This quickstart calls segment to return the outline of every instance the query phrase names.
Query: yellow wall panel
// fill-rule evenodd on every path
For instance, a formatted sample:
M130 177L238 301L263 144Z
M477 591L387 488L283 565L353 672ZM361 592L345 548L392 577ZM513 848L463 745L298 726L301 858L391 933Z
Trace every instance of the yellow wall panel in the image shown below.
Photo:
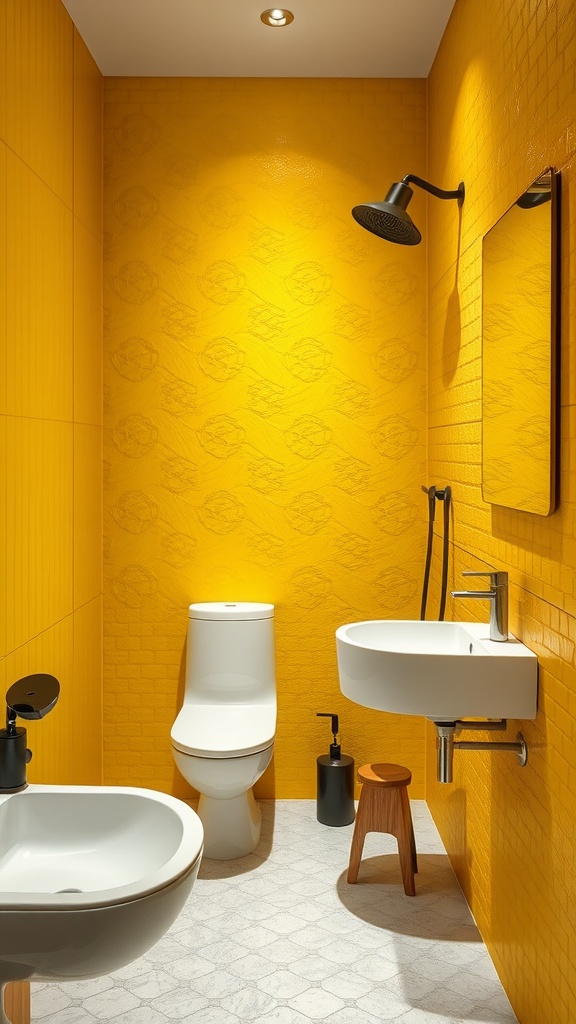
M102 462L102 434L101 427L76 423L74 427L74 608L78 608L102 595L102 475L94 470Z
M7 314L7 411L12 415L72 420L73 379L72 319L73 315L73 220L71 212L20 158L9 151L7 162L7 289L10 299Z
M576 994L573 987L576 934L572 907L576 899L572 854L576 816L575 667L576 490L574 376L575 131L576 36L573 5L567 0L535 5L509 0L479 6L468 0L458 0L429 79L429 172L431 180L449 186L464 178L467 192L459 224L442 203L429 203L429 474L452 483L454 500L453 548L450 561L453 586L462 587L462 570L493 567L510 572L510 630L539 655L539 713L535 722L510 722L507 738L513 739L521 727L529 747L528 765L522 770L510 755L456 751L452 787L435 783L433 730L430 735L427 796L464 890L521 1024L571 1024L576 1018ZM481 494L482 280L482 236L547 165L555 165L562 173L561 501L555 515L543 517L483 503ZM450 618L487 620L487 605L450 601Z
M72 491L73 469L73 424L51 421L6 417L6 460L5 467L7 502L6 526L8 541L6 578L8 595L7 614L6 651L11 651L72 612L73 603L73 496Z
M0 139L3 143L6 138L7 95L7 6L3 3L0 7Z
M93 59L78 32L74 28L74 122L74 213L101 243L102 224L102 77Z
M4 471L0 475L0 579L7 580L8 539L7 532L7 513L8 509L7 501L6 475ZM7 600L0 601L0 659L5 656L7 650L6 637L7 615ZM0 458L2 467L6 467L6 428L7 418L3 413L0 417ZM10 593L7 588L6 593Z
M74 628L74 661L73 682L74 704L73 749L74 783L80 785L97 785L102 784L102 597L98 597L75 610L73 618Z
M316 711L340 712L344 747L361 763L377 758L404 761L414 770L414 792L422 795L423 723L371 713L343 699L337 683L334 630L345 621L375 616L414 617L419 603L426 506L419 486L425 482L425 251L399 252L356 226L349 212L353 204L381 197L391 180L425 166L425 87L418 81L108 79L105 83L105 149L109 169L105 191L105 550L105 720L115 724L105 735L105 776L109 782L136 782L188 793L172 763L168 733L181 703L188 603L200 600L263 600L275 603L279 710L275 766L260 783L263 796L310 797L315 793L315 758L327 748L328 734ZM418 196L415 215L425 216L425 204Z
M7 397L6 390L6 312L7 306L6 297L6 173L7 151L5 145L0 141L0 415L5 414Z
M73 24L60 0L4 0L6 23L6 141L34 173L71 209L73 195Z
M74 224L74 418L76 422L98 425L102 425L102 241L85 227L81 219L75 218Z

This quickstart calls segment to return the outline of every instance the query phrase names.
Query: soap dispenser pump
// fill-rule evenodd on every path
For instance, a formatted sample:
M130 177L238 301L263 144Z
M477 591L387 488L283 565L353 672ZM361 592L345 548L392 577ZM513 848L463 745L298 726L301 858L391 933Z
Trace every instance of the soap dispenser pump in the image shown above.
M339 728L338 715L331 713L317 713L317 717L330 717L333 737L328 754L317 757L317 820L323 824L337 827L351 824L355 818L354 797L354 759L350 756L341 754L341 746L338 742L338 734Z

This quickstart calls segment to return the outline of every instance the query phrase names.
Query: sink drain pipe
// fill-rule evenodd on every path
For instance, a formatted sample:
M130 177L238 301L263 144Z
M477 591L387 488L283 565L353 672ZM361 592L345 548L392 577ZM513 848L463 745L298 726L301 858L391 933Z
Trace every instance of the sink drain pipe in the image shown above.
M498 721L470 722L459 720L452 722L434 722L437 733L437 780L441 783L453 783L453 754L455 749L464 750L473 750L508 751L515 754L521 767L527 764L527 745L521 732L517 734L516 741L455 741L455 734L463 730L504 731L507 727L507 721L503 719Z

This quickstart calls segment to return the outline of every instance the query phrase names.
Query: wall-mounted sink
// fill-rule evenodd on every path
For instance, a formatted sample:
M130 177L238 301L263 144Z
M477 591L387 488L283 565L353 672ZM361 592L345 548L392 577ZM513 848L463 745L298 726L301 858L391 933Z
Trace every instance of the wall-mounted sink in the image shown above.
M185 803L162 793L145 789L112 787L30 786L22 792L0 796L0 986L12 980L76 980L110 973L144 954L165 933L180 912L196 878L202 853L203 831L199 818ZM0 1022L6 1022L0 1003Z
M513 636L505 643L488 639L488 624L407 620L372 620L347 624L337 628L336 637L340 689L345 696L362 706L393 713L422 716L441 722L470 718L535 719L537 711L537 656Z

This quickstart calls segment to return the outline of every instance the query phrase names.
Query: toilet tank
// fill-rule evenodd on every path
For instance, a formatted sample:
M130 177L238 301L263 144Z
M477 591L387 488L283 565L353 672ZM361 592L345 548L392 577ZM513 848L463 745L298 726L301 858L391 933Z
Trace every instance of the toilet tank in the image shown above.
M186 660L185 703L276 703L276 690L274 642L274 606L270 604L242 602L213 602L190 604Z

